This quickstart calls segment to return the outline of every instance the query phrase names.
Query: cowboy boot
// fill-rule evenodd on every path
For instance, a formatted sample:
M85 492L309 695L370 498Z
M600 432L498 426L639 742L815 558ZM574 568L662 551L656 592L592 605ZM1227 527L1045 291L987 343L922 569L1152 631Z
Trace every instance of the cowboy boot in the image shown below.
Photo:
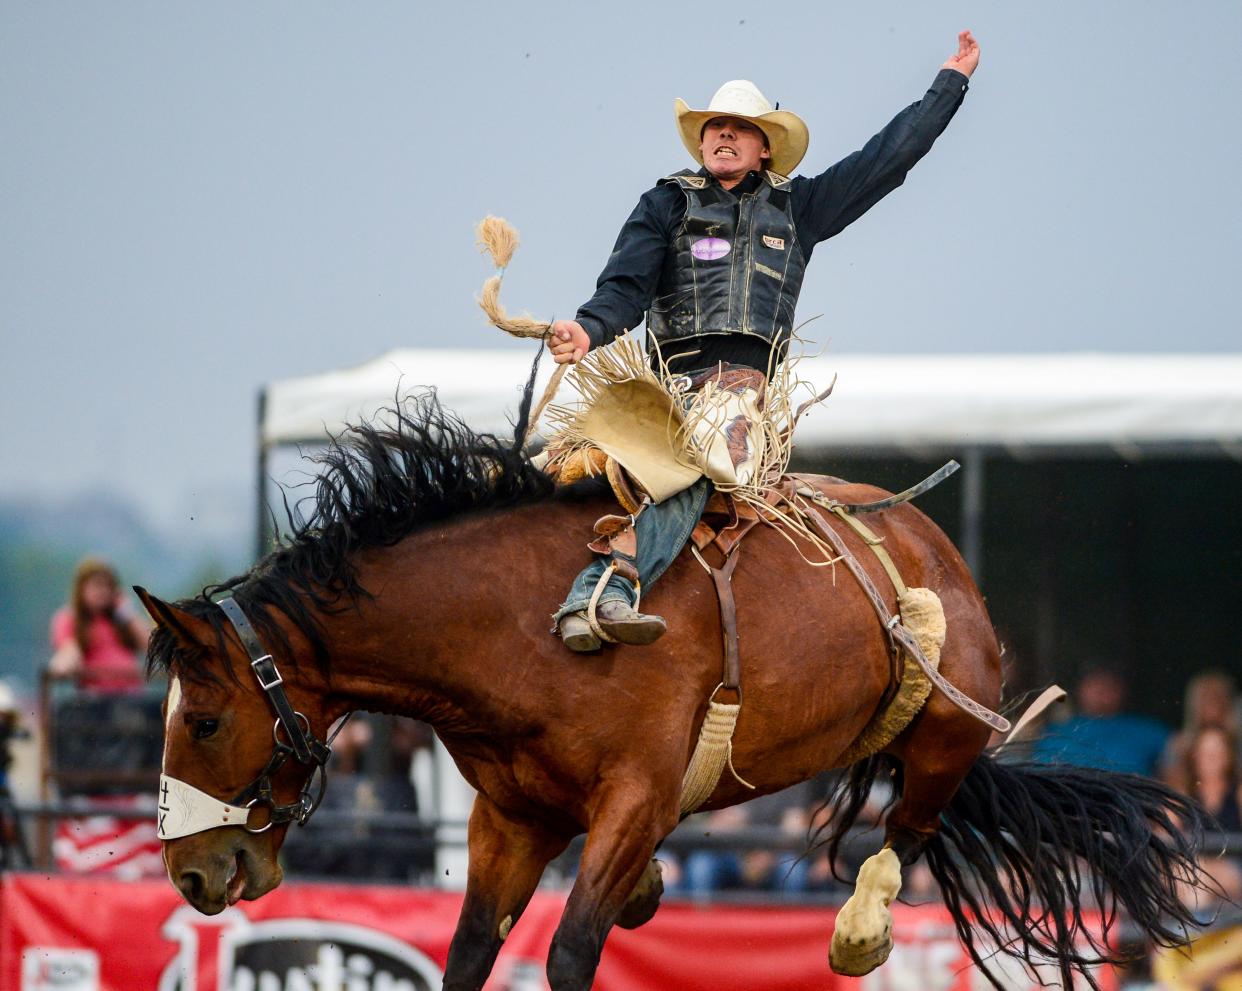
M636 646L649 645L667 632L667 623L659 616L639 613L622 600L609 600L597 605L596 618L601 629L616 642ZM590 652L601 648L601 640L592 629L584 610L564 615L559 624L559 633L565 645L575 652Z
M662 636L667 630L667 623L663 618L653 614L641 614L628 604L620 600L610 600L599 604L596 611L597 622L603 631L619 643L637 646L649 645Z
M558 629L563 642L571 651L583 653L597 651L601 646L601 641L591 628L584 611L565 614L559 622Z

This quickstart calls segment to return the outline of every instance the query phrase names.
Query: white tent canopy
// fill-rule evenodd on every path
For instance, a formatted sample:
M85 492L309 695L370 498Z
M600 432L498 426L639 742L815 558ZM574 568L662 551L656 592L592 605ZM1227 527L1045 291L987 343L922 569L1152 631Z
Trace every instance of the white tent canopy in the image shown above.
M852 355L808 357L798 367L798 376L823 389L837 376L836 389L823 406L811 411L799 426L797 442L801 450L878 448L916 450L998 447L1014 450L1110 448L1126 455L1148 448L1198 448L1242 458L1242 354L1213 355L1068 353L1031 355ZM442 402L476 430L506 431L534 355L531 347L488 350L398 349L355 368L269 384L259 430L264 449L292 443L314 443L392 402L396 394L427 385L437 386ZM538 386L540 394L554 367L545 357ZM573 394L564 385L557 399L568 400Z

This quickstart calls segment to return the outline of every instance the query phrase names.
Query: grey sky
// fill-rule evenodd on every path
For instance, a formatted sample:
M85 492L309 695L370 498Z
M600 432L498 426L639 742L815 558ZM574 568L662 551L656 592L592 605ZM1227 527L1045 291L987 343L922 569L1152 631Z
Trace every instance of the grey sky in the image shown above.
M720 81L744 76L809 122L812 138L803 173L818 171L855 149L902 107L919 98L967 25L982 43L982 63L959 115L903 188L814 256L799 312L835 351L1237 350L1242 78L1242 5L1233 2L721 3L696 11L670 4L18 3L0 3L0 324L6 440L0 494L106 489L136 496L168 525L219 507L249 509L255 392L262 382L361 362L395 345L504 345L472 303L487 267L472 249L472 224L489 211L508 216L526 239L506 282L507 305L567 317L585 297L636 197L660 175L689 164L671 125L674 96L703 107Z

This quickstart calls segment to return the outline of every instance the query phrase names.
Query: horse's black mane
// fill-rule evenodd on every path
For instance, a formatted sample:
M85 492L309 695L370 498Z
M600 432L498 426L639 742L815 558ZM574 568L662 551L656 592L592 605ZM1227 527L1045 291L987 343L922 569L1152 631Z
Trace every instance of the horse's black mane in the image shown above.
M273 614L282 612L310 641L316 662L325 667L329 657L313 610L331 611L348 607L369 592L358 583L355 555L364 549L391 546L423 527L466 513L512 506L548 497L553 486L546 474L532 464L522 445L529 420L538 361L537 357L522 394L512 438L475 432L441 404L433 388L421 389L380 412L373 421L352 426L330 441L326 451L308 459L321 466L311 483L314 487L309 516L285 506L291 533L270 553L244 573L203 590L199 596L176 603L177 608L211 624L221 651L226 620L211 598L227 591L242 607L268 649L288 655L290 646ZM187 651L164 625L152 637L147 666L168 670L173 663L188 677L215 680L207 650Z

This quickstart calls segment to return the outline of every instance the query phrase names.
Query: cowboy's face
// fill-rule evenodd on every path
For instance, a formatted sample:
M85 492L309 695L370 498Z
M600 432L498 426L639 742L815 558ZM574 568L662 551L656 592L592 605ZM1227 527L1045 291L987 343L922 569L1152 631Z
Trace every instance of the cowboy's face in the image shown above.
M748 172L762 169L770 156L766 137L760 128L746 120L737 117L723 116L710 119L703 128L700 149L703 162L708 171L721 180L741 180Z

